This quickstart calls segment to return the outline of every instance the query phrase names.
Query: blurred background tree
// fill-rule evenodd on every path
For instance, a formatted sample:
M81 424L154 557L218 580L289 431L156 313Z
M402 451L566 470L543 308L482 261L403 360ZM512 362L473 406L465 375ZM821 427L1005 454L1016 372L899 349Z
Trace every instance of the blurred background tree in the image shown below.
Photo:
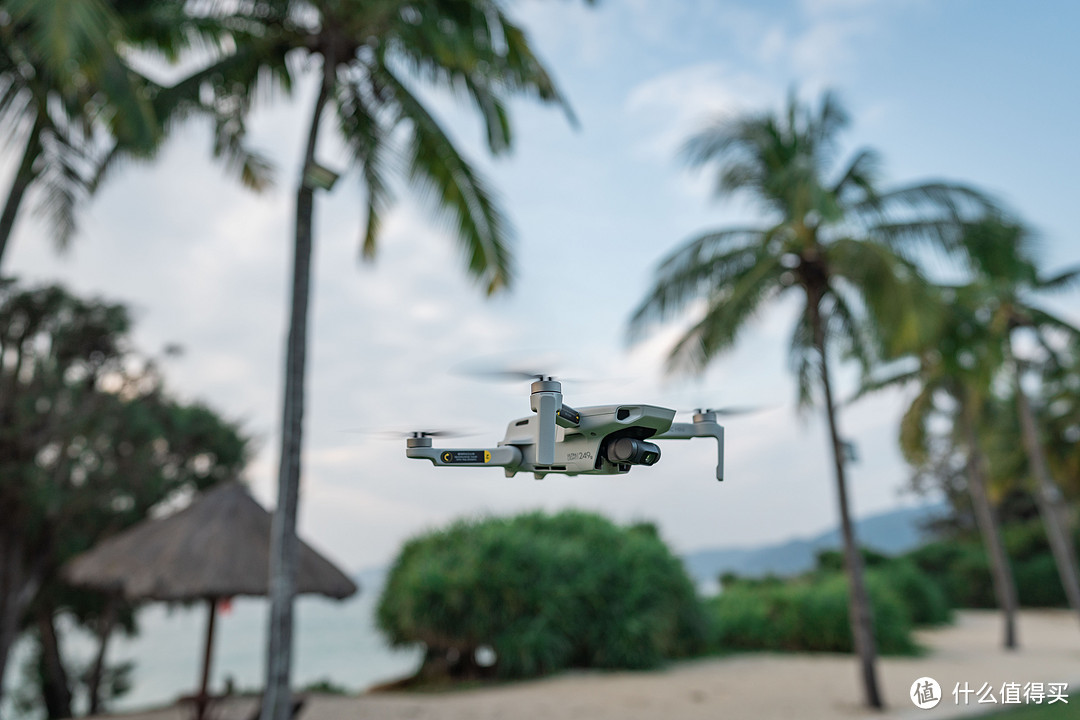
M476 653L484 646L494 651L489 675L505 678L533 677L568 668L653 668L665 660L699 652L705 648L706 625L691 581L650 524L619 527L601 516L577 511L565 511L552 515L537 512L514 517L464 521L410 540L402 549L392 567L377 608L378 625L393 646L423 645L427 652L414 680L427 682L484 675Z
M699 371L736 342L739 333L764 305L794 290L805 299L789 347L789 363L798 380L800 406L807 407L820 399L829 430L850 595L850 617L866 705L883 707L876 671L873 619L850 513L842 436L839 430L829 360L854 358L866 371L885 350L917 343L937 321L932 301L915 263L921 249L957 250L962 221L986 210L991 204L981 193L962 185L934 182L887 190L880 188L879 157L869 149L859 150L846 164L837 166L838 138L849 118L834 96L826 92L815 109L800 102L793 90L783 111L719 119L688 140L682 154L692 167L716 167L716 194L721 197L744 195L755 200L765 215L765 225L709 231L683 244L661 263L653 286L631 320L631 334L636 337L653 322L677 319L692 301L705 300L706 308L671 350L669 369Z
M964 471L953 487L962 487L969 494L977 526L990 562L995 596L1003 618L1003 646L1010 649L1017 648L1016 617L1018 606L1016 585L988 488L990 469L983 437L988 407L993 400L992 388L995 377L1002 372L1005 356L1000 342L985 323L979 321L973 286L958 288L937 288L939 325L933 334L927 335L914 353L893 363L904 367L914 358L917 368L875 373L876 377L865 379L858 395L911 382L917 382L917 392L901 421L899 434L901 450L908 462L917 467L933 466L933 471L944 472L950 481L955 480L948 466L950 460L961 463ZM936 436L931 426L948 428L945 438Z
M199 403L185 403L169 396L154 361L131 348L129 314L124 306L96 299L82 300L57 285L25 289L9 280L0 285L0 512L6 521L0 529L0 668L2 676L10 646L21 629L31 629L40 648L42 698L49 717L69 717L72 709L72 674L61 653L55 618L64 611L100 637L100 653L86 680L90 706L99 710L104 651L112 611L98 598L64 588L57 575L62 563L100 540L146 517L150 509L181 494L238 476L248 459L247 440L236 426Z

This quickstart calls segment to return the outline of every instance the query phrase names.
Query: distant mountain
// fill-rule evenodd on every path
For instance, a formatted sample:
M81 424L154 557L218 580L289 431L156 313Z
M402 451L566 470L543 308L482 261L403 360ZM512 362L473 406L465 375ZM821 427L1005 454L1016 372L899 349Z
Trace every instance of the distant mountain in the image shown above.
M713 587L719 574L730 572L745 576L782 575L794 575L813 569L817 552L826 549L835 549L841 547L841 536L838 528L813 537L789 540L781 543L755 547L740 547L705 549L683 555L684 564L689 574L701 585ZM928 539L924 527L928 520L946 513L945 505L929 505L916 508L905 508L864 518L855 522L856 532L860 544L890 555L899 554L918 546Z

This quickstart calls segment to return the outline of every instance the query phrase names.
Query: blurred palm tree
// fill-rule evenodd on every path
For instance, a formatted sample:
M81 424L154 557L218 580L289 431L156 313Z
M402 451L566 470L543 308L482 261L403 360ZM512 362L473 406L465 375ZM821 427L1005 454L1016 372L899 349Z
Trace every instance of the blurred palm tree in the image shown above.
M989 205L985 197L967 187L941 182L919 184L885 191L879 188L878 156L865 148L837 167L837 137L849 119L833 94L824 94L816 109L801 104L793 92L782 114L769 113L721 119L689 139L682 153L691 166L718 165L717 195L746 194L758 202L767 218L765 224L712 231L690 240L662 261L653 287L631 320L631 336L636 336L652 322L673 319L695 300L704 300L704 312L675 345L669 359L669 369L703 370L717 355L733 346L739 333L764 304L788 293L798 293L804 301L791 341L789 359L798 380L800 406L810 406L819 390L830 434L850 596L850 618L866 703L875 708L884 706L877 682L873 621L849 509L842 437L838 428L829 360L839 355L868 366L886 346L909 346L927 334L936 317L915 263L919 247L957 249L962 217Z
M1080 329L1035 303L1038 295L1075 287L1080 281L1080 268L1074 268L1050 277L1043 276L1037 267L1035 236L1022 223L997 215L993 215L968 227L961 239L975 275L971 290L982 319L999 336L1012 388L1029 472L1035 484L1034 495L1070 607L1080 614L1080 580L1074 548L1070 540L1069 524L1061 490L1051 474L1035 410L1024 386L1025 375L1033 365L1016 354L1017 341L1023 336L1041 351L1048 367L1066 367L1068 362L1064 355L1080 338Z
M115 8L104 0L4 0L0 6L0 125L6 129L4 144L11 149L21 149L19 161L0 216L0 262L27 190L36 187L41 193L41 210L47 215L59 246L65 246L74 229L74 209L80 197L91 192L98 136L103 133L123 138L134 147L150 148L159 129L141 77L129 65L116 46L123 27Z
M957 448L965 448L966 486L973 505L975 519L989 559L995 596L1003 614L1003 646L1009 649L1017 648L1016 619L1018 596L1012 569L1001 537L1000 526L989 496L989 464L980 433L992 398L992 385L1005 360L1001 345L978 316L978 309L972 305L974 290L969 287L957 288L938 288L941 326L914 354L918 365L913 369L904 367L884 372L864 381L858 396L889 387L918 382L918 392L903 417L900 428L900 446L905 457L913 467L924 468L937 462L932 457L941 444L934 441L931 425L943 419L950 432L945 444L950 453ZM910 356L893 364L907 365Z
M18 154L19 160L0 215L0 267L17 217L29 193L36 192L58 248L66 247L75 229L77 206L98 188L107 171L122 159L149 158L165 139L167 129L189 113L216 114L215 153L237 168L246 184L259 189L268 182L268 167L257 155L247 152L237 140L233 109L204 104L198 95L199 84L188 81L166 87L147 76L131 61L137 56L174 62L186 51L210 49L244 34L248 29L228 25L209 15L199 15L183 0L0 0L0 126L5 129L3 144Z
M227 120L220 125L222 143L242 148L243 120L255 97L272 85L289 92L297 67L317 64L320 78L310 114L296 197L294 266L287 352L278 500L275 518L267 681L262 713L266 720L288 717L293 595L295 583L295 526L298 501L315 190L332 187L339 172L319 164L316 154L325 114L332 114L335 128L350 152L346 162L358 171L366 190L366 216L360 242L361 257L371 259L376 253L381 221L392 202L391 174L400 173L431 201L450 227L466 259L467 271L490 294L508 286L512 279L511 230L488 185L460 151L418 91L422 87L448 90L471 103L483 121L488 149L497 155L510 149L512 141L508 104L511 97L524 94L567 107L547 71L533 51L524 31L507 16L502 0L256 0L227 8L223 20L251 29L232 51L185 82L212 90L213 106Z

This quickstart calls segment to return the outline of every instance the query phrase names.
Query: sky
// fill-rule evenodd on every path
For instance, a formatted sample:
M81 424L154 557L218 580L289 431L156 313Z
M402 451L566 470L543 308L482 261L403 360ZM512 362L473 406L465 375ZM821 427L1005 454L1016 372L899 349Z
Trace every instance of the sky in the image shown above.
M689 172L675 158L680 142L711 117L779 108L792 87L807 101L828 87L838 92L853 120L843 139L847 153L867 145L881 151L890 184L942 178L972 183L994 194L1039 230L1047 269L1080 263L1080 204L1077 191L1080 46L1074 42L1080 6L1065 2L1029 4L971 0L770 0L765 2L610 0L590 9L571 2L522 1L509 4L573 105L577 128L559 110L525 101L514 102L515 151L494 161L484 154L481 128L466 106L443 94L426 95L446 127L494 186L516 230L517 281L511 293L488 300L469 279L450 235L423 199L401 184L374 265L357 261L364 193L355 172L318 197L300 530L302 536L348 570L385 565L408 537L462 516L572 507L595 510L622 522L650 519L676 551L771 542L833 528L839 519L821 413L796 413L795 388L784 361L795 305L787 300L757 315L736 346L698 378L666 377L662 360L688 317L627 346L626 321L645 294L658 260L696 233L756 219L753 205L712 199L709 175ZM168 386L186 400L202 400L243 426L258 450L245 476L264 505L274 504L292 235L294 185L314 89L309 72L291 97L274 97L251 120L251 144L276 160L277 185L259 196L243 189L210 161L210 130L196 123L179 130L153 163L132 165L115 174L87 208L69 251L57 254L43 225L23 212L4 269L28 282L64 282L76 291L126 303L136 311L135 345L149 354L179 343L185 354L164 361ZM713 480L714 448L709 441L667 442L660 463L622 476L505 478L500 469L442 469L404 457L404 443L372 431L443 427L475 431L464 446L495 445L509 421L529 414L528 383L485 383L459 373L464 366L534 366L593 381L563 387L568 405L650 403L676 408L742 404L765 409L727 421L726 481ZM840 429L859 449L849 477L854 513L860 517L919 501L904 490L909 474L896 448L898 421L911 394L895 390L841 409ZM344 172L343 155L328 123L317 153L322 164ZM1056 296L1049 306L1080 323L1080 295ZM840 396L851 395L855 375L839 370ZM14 165L8 155L0 179L6 188Z

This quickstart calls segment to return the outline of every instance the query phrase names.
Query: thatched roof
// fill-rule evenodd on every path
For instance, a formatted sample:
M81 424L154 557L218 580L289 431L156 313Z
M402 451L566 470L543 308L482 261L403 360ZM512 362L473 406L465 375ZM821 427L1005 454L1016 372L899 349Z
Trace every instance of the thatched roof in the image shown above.
M201 495L187 508L165 518L147 520L105 541L74 559L65 567L64 576L71 584L123 593L128 599L183 600L243 595L264 596L268 595L269 553L272 516L251 497L240 482L228 482ZM355 583L328 560L301 541L298 550L297 593L316 593L339 599L352 595L358 589Z

